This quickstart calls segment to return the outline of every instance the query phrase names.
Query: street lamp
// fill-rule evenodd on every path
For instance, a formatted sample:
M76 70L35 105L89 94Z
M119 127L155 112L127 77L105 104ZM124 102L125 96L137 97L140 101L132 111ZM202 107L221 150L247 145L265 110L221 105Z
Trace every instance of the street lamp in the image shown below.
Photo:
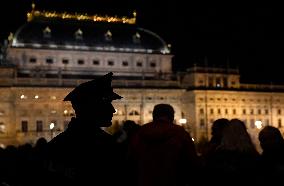
M53 136L53 130L55 126L55 125L52 121L49 126L50 130L50 137L52 140Z
M255 125L257 129L261 129L262 127L262 121L258 120L256 122L255 120Z

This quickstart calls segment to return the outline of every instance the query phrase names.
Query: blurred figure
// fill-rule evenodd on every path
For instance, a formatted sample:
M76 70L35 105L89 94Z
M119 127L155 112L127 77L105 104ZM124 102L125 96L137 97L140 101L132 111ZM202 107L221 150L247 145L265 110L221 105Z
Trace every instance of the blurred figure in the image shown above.
M174 119L174 110L172 106L168 104L159 104L154 106L152 117L153 115L153 122L143 125L132 139L129 149L128 160L130 170L128 176L131 180L129 185L138 186L182 186L194 181L194 177L191 173L195 172L197 168L197 156L194 144L189 134L184 129L184 128L173 123Z
M237 119L231 119L227 127L224 128L223 135L220 145L216 149L215 153L211 154L210 161L207 165L211 174L212 182L215 184L228 185L237 185L245 183L243 182L256 184L257 178L257 166L259 155L251 139L249 134L246 129L245 124L241 120Z
M210 157L212 153L214 153L216 149L221 143L222 137L223 139L223 134L225 127L227 127L229 124L229 120L224 118L220 118L220 119L215 120L212 125L211 130L211 138L207 145L206 146L202 154L202 155L205 159Z
M276 128L272 126L266 126L260 131L259 135L259 139L261 147L263 151L261 155L261 160L262 172L265 183L270 184L275 183L273 184L280 183L279 181L282 181L282 176L284 173L284 140L279 130L279 129Z
M50 162L49 169L55 182L50 184L65 185L112 185L117 181L115 177L119 172L116 170L119 160L116 160L117 150L115 140L112 136L100 128L103 127L109 127L112 123L112 118L115 110L111 102L116 99L121 99L122 97L113 92L113 88L111 87L112 73L108 73L100 78L80 84L65 97L63 101L71 101L72 106L75 111L76 117L73 118L65 131L57 136L51 141L48 144Z

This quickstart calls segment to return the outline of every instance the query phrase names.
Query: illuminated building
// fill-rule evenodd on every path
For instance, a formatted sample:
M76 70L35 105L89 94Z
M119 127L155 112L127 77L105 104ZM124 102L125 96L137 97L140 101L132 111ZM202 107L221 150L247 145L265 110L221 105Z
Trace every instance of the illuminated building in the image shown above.
M155 104L162 103L169 103L174 107L176 124L183 125L192 135L196 142L203 137L210 137L210 128L213 121L219 117L243 119L251 133L257 132L259 126L272 123L281 129L284 121L282 116L284 100L283 87L279 86L273 86L245 84L240 83L240 76L238 70L234 69L207 68L195 66L182 73L172 71L172 55L168 44L157 34L139 27L135 23L137 13L133 13L133 18L49 12L37 11L33 5L32 11L28 13L28 22L21 26L14 34L9 36L6 51L0 65L0 144L19 144L27 142L35 142L40 136L49 139L65 129L74 112L70 104L61 100L77 85L83 82L97 77L112 71L114 75L113 85L118 93L125 99L113 102L116 112L113 118L113 125L118 125L127 120L133 120L141 125L152 120L152 110Z

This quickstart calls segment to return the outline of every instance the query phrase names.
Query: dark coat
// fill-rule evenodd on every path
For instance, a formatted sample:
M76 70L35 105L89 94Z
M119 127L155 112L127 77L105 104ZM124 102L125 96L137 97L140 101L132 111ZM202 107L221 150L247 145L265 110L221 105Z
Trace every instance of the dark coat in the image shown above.
M49 158L49 169L52 176L57 182L58 185L85 185L89 185L91 182L91 185L112 185L116 178L119 159L115 159L120 156L118 156L115 142L112 136L98 127L88 131L88 128L84 128L82 123L75 118L72 119L68 126L67 130L57 136L48 144Z
M138 132L133 138L130 144L128 158L132 176L132 185L147 186L170 186L183 185L193 180L191 172L196 170L197 160L197 156L192 139L188 133L180 126L164 122L148 123L141 127Z

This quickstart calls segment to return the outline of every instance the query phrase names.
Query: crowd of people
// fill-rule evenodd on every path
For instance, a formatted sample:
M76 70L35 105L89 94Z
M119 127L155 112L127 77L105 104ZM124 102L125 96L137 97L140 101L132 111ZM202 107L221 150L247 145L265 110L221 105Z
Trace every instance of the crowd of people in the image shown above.
M72 118L66 130L48 142L43 138L39 138L35 145L27 144L17 146L8 146L4 149L0 147L0 186L58 185L94 185L105 186L116 185L139 186L178 186L201 185L238 185L242 184L261 185L273 185L281 181L281 176L284 172L284 140L279 130L272 126L266 126L259 132L259 140L262 150L260 154L253 143L244 123L238 119L229 120L224 118L217 119L212 125L211 139L204 145L202 150L198 152L190 134L181 126L174 124L175 114L174 108L169 104L156 104L153 109L152 122L140 125L130 120L125 121L119 130L111 135L103 129L112 125L111 121L115 110L111 101L123 98L115 93L111 86L112 72L102 77L79 85L65 97L64 101L70 101L77 117Z

